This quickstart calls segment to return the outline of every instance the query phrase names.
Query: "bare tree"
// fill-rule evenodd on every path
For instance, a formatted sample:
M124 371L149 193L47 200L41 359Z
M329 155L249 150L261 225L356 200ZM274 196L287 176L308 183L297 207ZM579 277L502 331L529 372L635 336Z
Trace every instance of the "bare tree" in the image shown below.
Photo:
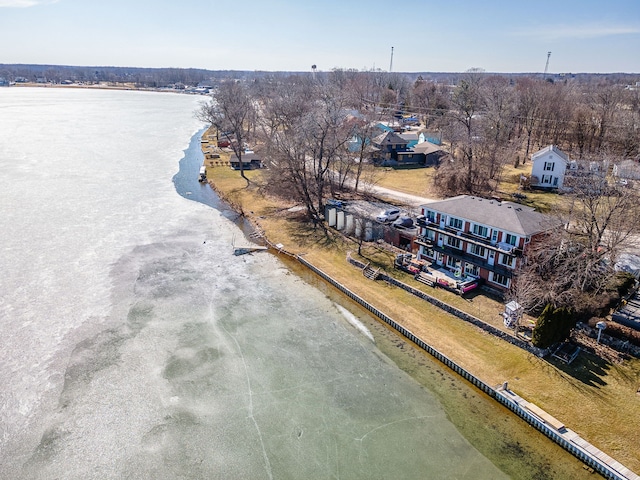
M597 134L594 147L596 152L600 152L605 145L605 142L617 108L620 102L622 90L618 86L604 85L600 84L591 89L588 93L589 104L592 113L592 117Z
M474 145L479 137L479 132L476 128L477 121L476 116L481 112L485 105L481 90L483 76L482 72L474 71L469 71L459 83L454 91L451 103L452 109L450 113L451 117L461 128L461 137L458 143L461 154L461 166L465 173L464 185L466 193L474 193L475 162L476 158L474 155ZM453 151L455 158L459 157Z
M445 86L431 81L427 81L419 77L414 84L413 93L413 106L420 114L423 124L429 128L435 123L438 128L446 112L449 112L449 93Z
M323 208L328 186L330 185L336 163L344 157L347 143L353 133L347 121L347 115L344 99L333 86L316 85L312 91L299 90L285 102L278 100L282 96L275 94L262 106L265 119L262 124L264 139L264 148L271 161L270 187L281 191L286 190L305 205L309 217L315 222L320 220L324 214ZM291 104L301 106L301 109L291 108Z
M614 266L620 252L634 241L640 230L640 218L637 197L631 189L616 189L608 185L605 178L595 172L588 172L571 182L573 205L563 222L569 227L529 245L526 258L514 286L519 292L518 296L526 308L539 311L548 304L558 307L571 307L580 314L595 315L610 303L612 281L615 275Z
M495 151L508 144L515 126L515 92L508 79L504 77L495 75L486 78L481 87L484 100L485 109L483 126L484 132L484 137L488 139L493 145Z
M541 109L541 91L544 86L544 83L525 76L517 82L516 89L518 93L518 116L520 127L526 134L526 144L523 164L529 156L534 131L540 119Z
M629 241L634 240L634 236L640 232L640 209L638 205L638 198L633 189L608 185L607 179L603 176L607 173L600 170L588 173L572 183L572 212L571 225L575 233L580 236L581 241L585 246L585 270L589 270L596 264L600 265L605 257L612 264L616 262L618 256ZM585 272L584 277L589 278L589 272Z
M571 106L575 104L578 96L569 86L563 83L551 83L547 82L540 85L539 114L540 118L536 130L537 132L535 136L539 146L551 144L558 145L565 141L569 123L572 116L572 110Z
M219 135L228 140L233 151L238 159L240 174L249 185L250 181L245 175L242 157L253 128L255 120L255 111L254 102L247 86L243 82L229 81L221 84L213 95L213 100L209 103L203 105L197 114L200 119L209 123L215 127Z
M367 111L359 118L354 120L352 124L353 129L352 134L356 141L356 148L354 152L357 156L354 161L357 163L354 182L354 191L357 193L359 189L364 166L370 157L373 149L372 142L374 137L379 133L375 122L379 119L379 115L373 111Z
M578 149L578 158L582 160L590 149L590 144L591 140L594 136L594 131L589 109L582 105L577 105L573 110L573 118L571 132L571 143L575 145Z

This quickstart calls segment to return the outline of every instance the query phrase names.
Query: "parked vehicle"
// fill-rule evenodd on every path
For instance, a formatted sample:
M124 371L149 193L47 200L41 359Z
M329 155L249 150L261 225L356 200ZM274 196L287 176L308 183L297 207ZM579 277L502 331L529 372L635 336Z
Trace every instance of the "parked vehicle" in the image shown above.
M393 223L393 227L403 229L411 229L414 227L414 223L412 218L407 216L403 216L396 219Z
M387 209L382 211L376 218L377 222L385 223L393 221L399 218L400 214L400 210L398 209L393 208L391 209Z

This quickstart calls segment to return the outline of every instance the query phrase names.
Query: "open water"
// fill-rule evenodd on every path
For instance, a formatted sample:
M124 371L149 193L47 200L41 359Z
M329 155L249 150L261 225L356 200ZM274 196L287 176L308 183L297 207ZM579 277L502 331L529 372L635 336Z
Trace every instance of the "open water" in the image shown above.
M430 389L406 371L426 372L469 397L480 398L477 392L427 361L393 356L399 340L366 316L345 309L320 288L294 275L270 254L232 256L232 242L243 237L233 214L220 203L208 186L196 182L200 163L199 134L202 128L193 115L203 97L143 92L10 87L0 90L0 334L0 479L330 479L492 479L505 478L529 446L511 442L512 450L482 453L460 433L460 402L446 412L442 404L449 394ZM492 427L480 433L476 445L494 443ZM550 465L534 465L541 478ZM485 418L475 418L476 425L491 425ZM505 412L491 413L501 424Z

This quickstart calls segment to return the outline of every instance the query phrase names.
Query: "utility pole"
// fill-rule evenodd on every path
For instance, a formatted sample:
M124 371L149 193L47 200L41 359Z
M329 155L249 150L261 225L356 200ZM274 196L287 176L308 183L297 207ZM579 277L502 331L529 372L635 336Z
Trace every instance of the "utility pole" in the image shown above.
M547 58L543 76L546 78L547 73L549 64L550 57L552 52L550 50L547 54Z
M393 60L393 54L394 48L392 45L391 50L391 55L389 71L390 73L392 72Z

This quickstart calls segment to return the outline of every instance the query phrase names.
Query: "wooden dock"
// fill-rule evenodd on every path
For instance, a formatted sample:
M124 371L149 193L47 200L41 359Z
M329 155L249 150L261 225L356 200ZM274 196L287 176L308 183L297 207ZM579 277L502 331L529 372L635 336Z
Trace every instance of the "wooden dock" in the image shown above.
M260 251L264 251L268 250L268 247L264 246L246 246L242 247L234 247L234 255L237 256L251 253Z
M563 423L552 416L536 405L527 401L510 390L504 385L496 389L496 393L514 404L529 415L533 417L548 427L556 438L556 443L558 443L573 454L587 463L587 459L593 459L598 463L606 467L608 474L599 469L600 473L604 474L608 478L612 478L624 480L640 480L639 476L623 465L582 438L575 432L567 428Z

